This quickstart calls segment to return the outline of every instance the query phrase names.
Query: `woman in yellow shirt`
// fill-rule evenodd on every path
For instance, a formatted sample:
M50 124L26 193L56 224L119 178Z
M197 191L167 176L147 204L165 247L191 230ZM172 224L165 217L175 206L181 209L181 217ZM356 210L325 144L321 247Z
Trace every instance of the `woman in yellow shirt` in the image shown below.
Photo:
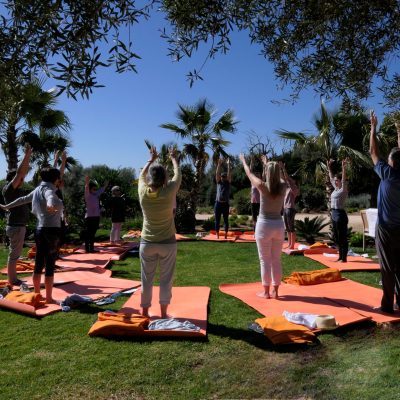
M143 315L148 316L148 312L151 305L153 282L157 264L160 264L160 298L161 318L167 318L167 310L172 294L172 284L175 268L177 248L175 234L176 233L173 212L173 204L181 183L181 173L178 162L175 148L171 147L168 152L173 165L174 173L172 180L167 180L167 173L164 167L153 162L159 157L155 147L150 147L150 157L140 174L138 187L139 199L143 214L143 224L140 247L141 277L142 284L141 303Z

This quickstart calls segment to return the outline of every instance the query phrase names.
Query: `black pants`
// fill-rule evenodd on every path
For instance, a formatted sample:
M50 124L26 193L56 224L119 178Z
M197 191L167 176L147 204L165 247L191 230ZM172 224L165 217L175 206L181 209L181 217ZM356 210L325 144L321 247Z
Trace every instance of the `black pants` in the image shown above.
M214 210L215 216L215 228L216 232L219 232L220 226L221 215L223 216L224 222L224 226L225 232L227 232L229 228L229 203L227 202L220 202L216 201L215 204Z
M339 250L339 260L347 261L348 245L347 233L348 227L348 218L345 210L341 209L332 209L332 219L334 238Z
M45 276L50 277L54 275L55 264L57 257L58 251L58 247L60 240L61 231L60 228L52 227L46 227L37 229L35 233L36 251L34 274L41 274L44 266L45 268Z
M400 306L400 259L399 255L400 247L400 228L392 229L378 225L376 231L376 247L379 258L381 273L383 293L381 304L382 311L393 312L394 295L396 294L396 301Z
M100 217L88 217L86 218L85 219L85 248L86 252L92 252L94 249L94 245L95 237L97 230L99 227Z

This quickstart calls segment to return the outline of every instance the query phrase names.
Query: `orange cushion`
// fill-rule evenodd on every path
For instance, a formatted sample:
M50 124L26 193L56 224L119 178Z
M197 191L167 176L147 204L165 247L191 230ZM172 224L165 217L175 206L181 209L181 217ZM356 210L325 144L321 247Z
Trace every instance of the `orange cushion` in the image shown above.
M25 293L18 291L12 291L4 298L7 300L14 301L20 303L29 305L35 307L33 308L38 308L45 305L45 301L39 293Z
M292 323L286 320L286 318L282 316L268 316L270 317L261 318L254 320L264 329L264 333L272 343L276 345L298 343L302 344L307 343L313 343L316 339L315 334L308 328L302 325Z
M143 333L148 326L149 322L149 318L139 314L110 313L106 312L100 312L98 315L98 321L96 321L90 329L88 333L89 336L134 336Z
M312 271L300 272L292 272L290 276L284 279L284 282L297 285L313 285L318 284L339 281L343 279L339 270L331 268L327 269L324 269Z

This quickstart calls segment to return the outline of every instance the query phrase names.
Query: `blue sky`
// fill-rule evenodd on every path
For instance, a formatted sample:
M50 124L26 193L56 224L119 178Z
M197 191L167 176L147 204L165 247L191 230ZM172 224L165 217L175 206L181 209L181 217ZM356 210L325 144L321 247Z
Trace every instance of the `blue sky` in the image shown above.
M89 100L78 99L78 102L61 95L57 108L66 112L72 122L70 155L76 158L85 167L97 164L107 164L110 168L131 167L138 171L148 159L148 152L143 139L147 139L159 146L164 143L177 140L174 134L158 127L161 123L176 122L175 115L178 103L190 105L205 97L216 107L219 116L227 109L233 109L239 123L235 135L227 134L226 138L232 142L228 149L230 154L238 154L246 150L249 132L253 131L262 137L269 137L279 149L282 144L274 133L276 129L296 130L310 133L315 132L312 123L312 117L319 108L321 98L312 91L304 92L297 103L274 104L272 101L289 97L290 90L278 91L271 65L259 55L257 47L252 45L245 34L235 34L232 39L232 48L228 55L220 55L207 63L202 72L203 81L198 81L190 88L185 76L189 71L200 67L204 58L204 53L175 64L167 56L167 44L159 35L158 29L162 27L160 19L154 18L149 21L143 21L131 30L134 50L143 58L137 61L138 74L131 73L117 74L111 68L101 70L97 81L107 87L95 90ZM365 102L366 107L375 109L381 121L384 110L379 104L379 98L373 98ZM4 177L6 165L3 153L0 154L0 165ZM331 110L341 102L337 100L326 103ZM46 90L52 86L52 82L48 80L45 84Z

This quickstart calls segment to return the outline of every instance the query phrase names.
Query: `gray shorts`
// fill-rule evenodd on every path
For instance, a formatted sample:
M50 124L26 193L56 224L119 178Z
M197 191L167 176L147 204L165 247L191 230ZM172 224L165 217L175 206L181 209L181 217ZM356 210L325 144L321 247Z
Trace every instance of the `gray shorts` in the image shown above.
M295 232L295 228L294 224L296 212L295 208L285 208L284 211L284 218L285 228L287 232Z

